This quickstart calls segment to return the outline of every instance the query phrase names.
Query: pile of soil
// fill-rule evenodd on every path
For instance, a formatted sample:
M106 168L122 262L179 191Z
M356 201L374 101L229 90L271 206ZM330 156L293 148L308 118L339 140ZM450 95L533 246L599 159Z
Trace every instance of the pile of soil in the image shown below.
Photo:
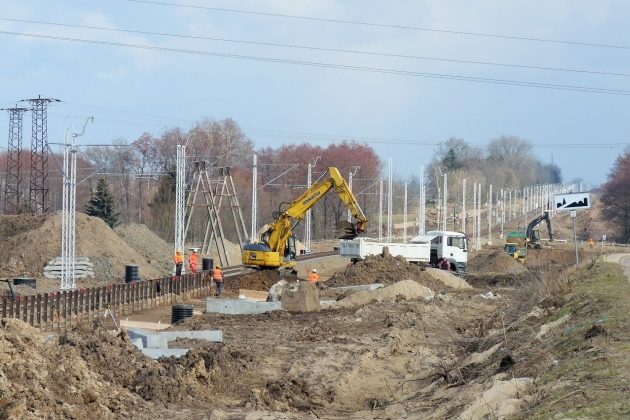
M370 291L356 292L338 302L339 307L347 307L362 306L374 301L388 301L392 302L402 298L408 300L421 298L432 299L434 295L430 289L412 280L403 280L387 287Z
M531 267L547 267L551 265L554 265L562 267L567 267L575 264L575 253L574 249L564 248L551 248L543 247L545 248L528 250L526 261L526 266ZM587 252L580 250L579 253L580 261L585 261L587 256Z
M143 224L129 224L119 226L114 229L115 233L127 243L132 248L147 261L147 263L159 271L163 276L171 274L173 266L173 248L165 241Z
M37 330L22 322L14 319L3 319L0 323L0 393L3 399L0 408L0 418L150 418L150 406L139 396L104 379L100 373L94 372L75 347L70 345L61 346L53 340L46 340ZM95 354L94 357L108 358L108 354ZM120 367L120 371L127 371L126 367ZM117 367L111 366L112 372Z
M0 217L0 248L3 258L0 262L0 272L4 276L23 275L37 277L42 276L43 269L48 261L61 255L61 213L48 216L25 215ZM108 281L124 277L125 264L138 264L142 278L160 278L160 272L149 264L111 229L102 219L88 216L82 213L76 213L76 256L89 257L94 266L95 278Z
M157 361L145 357L124 334L114 335L97 322L90 330L75 329L62 334L57 340L53 337L46 338L28 324L12 319L3 319L0 324L0 418L135 418L144 419L155 418L156 411L172 407L181 407L206 409L221 394L231 398L247 399L249 390L242 386L240 379L247 370L259 363L258 359L233 346L213 343L190 351L180 358L163 358ZM174 418L170 415L162 418Z
M285 270L281 272L277 270L260 270L229 278L225 282L225 290L236 292L240 289L244 289L262 291L267 291L276 283L282 279L284 279L290 282L295 281L298 277Z
M426 268L427 273L429 273L432 277L441 282L446 286L457 289L473 289L466 281L459 277L448 271L434 268Z
M481 273L521 273L527 270L521 263L501 250L494 250L490 254L482 253L478 253L468 261L468 271L472 272Z
M376 283L382 283L387 285L395 283L399 281L409 279L414 280L434 290L438 290L440 283L425 271L424 267L407 262L403 257L383 256L369 256L365 259L347 267L343 272L337 273L330 278L325 284L330 287L337 287L358 285Z

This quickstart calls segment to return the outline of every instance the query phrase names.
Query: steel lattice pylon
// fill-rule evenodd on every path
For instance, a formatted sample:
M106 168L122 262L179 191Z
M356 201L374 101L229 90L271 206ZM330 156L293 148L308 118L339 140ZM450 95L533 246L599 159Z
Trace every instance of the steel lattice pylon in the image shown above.
M39 95L38 98L26 99L31 105L32 121L31 156L30 173L29 203L31 210L39 214L45 213L49 210L48 183L48 155L47 132L47 107L50 102L59 102L59 100L50 98L43 98Z
M220 216L220 210L225 204L224 198L225 196L231 211L240 247L247 238L247 232L229 167L211 168L215 177L211 177L205 161L197 161L195 165L195 169L191 186L191 190L187 200L187 206L186 225L184 233L185 238L193 217L194 207L201 207L206 208L208 218L207 219L201 253L210 255L211 247L214 242L222 266L231 266L233 262L230 258L225 242L225 236Z
M6 187L4 207L5 214L17 214L20 209L21 192L20 190L22 178L21 167L22 144L23 122L23 115L29 109L17 107L5 109L9 112L9 128L7 158Z

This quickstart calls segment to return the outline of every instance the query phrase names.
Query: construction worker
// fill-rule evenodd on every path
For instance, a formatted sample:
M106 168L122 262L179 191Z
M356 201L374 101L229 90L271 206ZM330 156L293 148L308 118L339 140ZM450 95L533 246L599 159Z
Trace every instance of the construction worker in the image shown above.
M212 278L216 285L216 292L215 296L219 297L221 296L224 284L224 276L220 266L218 264L213 271L212 276Z
M589 246L590 249L592 250L594 246L594 242L592 238L590 238L588 242Z
M315 284L319 281L320 277L316 269L312 269L310 273L309 272L308 280L310 283Z
M177 276L181 276L181 273L183 265L183 260L184 262L183 256L180 250L177 250L174 257L174 261L176 269L175 275Z
M198 256L197 251L196 249L192 249L192 253L189 257L189 263L190 269L192 274L196 273L197 266L198 262Z

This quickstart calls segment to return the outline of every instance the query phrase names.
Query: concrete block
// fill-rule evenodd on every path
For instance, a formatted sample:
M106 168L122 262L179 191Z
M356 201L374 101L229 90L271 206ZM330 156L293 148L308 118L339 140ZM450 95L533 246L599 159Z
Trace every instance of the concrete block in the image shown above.
M195 339L206 340L212 342L222 342L222 331L218 330L206 330L204 331L166 331L158 333L165 336L168 342L173 341L179 338Z
M179 349L157 348L145 348L140 350L147 356L153 359L157 359L161 357L168 357L172 356L176 357L180 357L186 354L190 349Z
M370 284L353 286L333 287L329 288L332 290L344 291L348 290L363 291L369 291L378 289L384 287L384 284L380 283L374 283Z
M168 348L168 340L166 336L158 333L149 332L137 329L127 329L126 331L131 341L135 344L139 339L142 343L142 348Z
M178 338L201 339L213 342L222 342L222 331L207 330L205 331L172 331L150 332L137 329L126 329L127 333L131 341L139 348L168 348L168 342L176 340Z
M282 310L281 302L260 302L243 299L220 299L208 298L206 302L206 312L236 315L241 314L258 314L276 310Z
M319 312L321 308L319 297L319 291L315 285L307 282L298 282L300 283L290 285L283 290L281 297L282 308L291 312Z

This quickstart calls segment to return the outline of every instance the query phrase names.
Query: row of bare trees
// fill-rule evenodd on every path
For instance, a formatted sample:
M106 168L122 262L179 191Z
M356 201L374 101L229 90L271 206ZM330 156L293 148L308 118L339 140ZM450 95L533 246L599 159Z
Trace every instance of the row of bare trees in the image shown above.
M369 220L368 234L376 234L380 200L379 181L384 180L383 163L369 145L346 141L320 146L303 143L256 150L254 144L233 119L220 120L204 119L187 131L177 128L168 129L157 136L146 132L133 142L118 138L110 146L83 147L78 164L79 180L98 170L98 175L79 184L77 209L82 209L87 202L98 177L104 177L115 195L120 221L124 223L144 223L166 239L172 241L174 214L175 182L174 170L177 144L187 144L188 179L190 184L195 161L205 161L211 167L230 167L245 220L249 221L251 216L252 164L254 154L258 156L257 217L261 226L271 221L273 212L300 195L306 187L308 166L310 162L313 183L331 166L338 168L347 181L352 174L352 188ZM542 163L533 156L531 143L517 137L509 136L493 140L484 148L473 145L461 139L451 138L439 145L425 174L429 190L427 198L432 199L438 188L438 173L449 172L449 197L460 197L461 179L468 178L469 182L492 183L499 189L541 183L560 182L560 170L555 165ZM335 194L329 194L313 208L313 239L334 238L336 221L346 218L347 209ZM409 221L417 219L419 176L405 180L394 179L394 214L402 213L404 183L408 184ZM55 162L51 159L50 180L52 211L60 207L61 178ZM193 227L192 237L201 237L204 226L197 222ZM231 217L224 220L230 232ZM25 160L23 167L29 167Z

